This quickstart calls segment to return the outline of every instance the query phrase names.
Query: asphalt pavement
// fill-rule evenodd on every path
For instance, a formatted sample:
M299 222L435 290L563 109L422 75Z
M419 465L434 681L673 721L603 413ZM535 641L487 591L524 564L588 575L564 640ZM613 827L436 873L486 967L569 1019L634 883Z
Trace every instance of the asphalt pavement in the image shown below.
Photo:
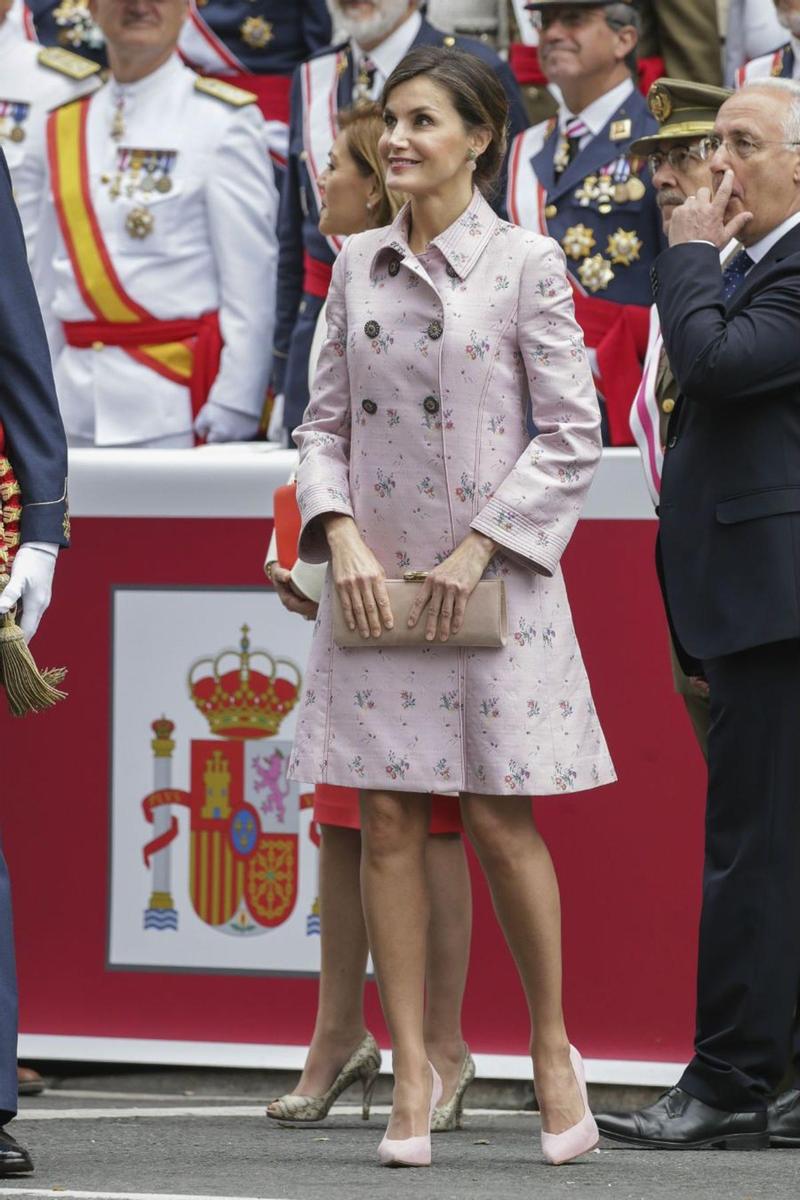
M537 1114L528 1112L468 1110L463 1131L434 1136L434 1166L428 1170L390 1170L379 1166L376 1152L388 1110L383 1106L364 1124L353 1104L336 1106L327 1120L315 1126L291 1127L265 1120L262 1110L267 1097L149 1093L114 1091L112 1078L104 1090L70 1088L23 1100L20 1116L10 1129L31 1152L37 1168L32 1177L0 1180L0 1197L54 1196L64 1200L196 1200L200 1197L264 1200L519 1200L523 1198L613 1200L800 1200L800 1151L660 1153L634 1151L608 1144L578 1163L559 1168L546 1167L539 1159Z

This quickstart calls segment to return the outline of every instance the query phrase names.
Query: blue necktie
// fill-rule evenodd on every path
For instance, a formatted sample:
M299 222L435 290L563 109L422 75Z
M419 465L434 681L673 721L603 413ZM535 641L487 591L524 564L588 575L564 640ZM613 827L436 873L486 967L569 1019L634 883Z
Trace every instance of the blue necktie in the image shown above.
M723 297L726 303L730 300L742 283L747 273L754 264L746 249L741 249L733 256L724 269L723 274Z

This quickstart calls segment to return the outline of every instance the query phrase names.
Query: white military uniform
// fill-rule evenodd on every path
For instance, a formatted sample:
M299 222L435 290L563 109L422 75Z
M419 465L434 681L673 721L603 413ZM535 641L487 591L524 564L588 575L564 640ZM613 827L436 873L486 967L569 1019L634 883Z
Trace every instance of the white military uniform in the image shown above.
M774 51L786 41L786 29L778 22L774 0L731 0L728 13L725 61L725 86L735 86L738 72L742 66L762 57L771 58Z
M782 46L777 50L755 58L750 61L738 70L735 81L736 87L739 88L764 78L787 77L800 81L800 38L791 35L789 42Z
M0 26L0 146L5 154L27 242L29 258L33 259L36 231L46 172L46 154L45 131L48 112L98 86L100 69L96 64L60 48L44 48L26 38L22 25L13 25L8 17Z
M114 271L128 295L160 321L191 319L218 310L224 346L219 370L207 402L256 421L262 413L271 367L277 267L277 199L261 113L241 90L199 78L175 56L143 80L123 85L111 79L89 102L86 132L89 191ZM160 375L116 345L85 349L67 345L59 328L50 329L55 375L66 429L74 444L119 445L149 444L192 445L192 414L188 388ZM51 259L45 301L60 322L88 321L94 318L77 285L51 199L47 196L40 243ZM147 185L148 163L156 170Z
M27 40L37 41L32 15L23 0L12 0L12 4L7 14L6 20L20 37Z

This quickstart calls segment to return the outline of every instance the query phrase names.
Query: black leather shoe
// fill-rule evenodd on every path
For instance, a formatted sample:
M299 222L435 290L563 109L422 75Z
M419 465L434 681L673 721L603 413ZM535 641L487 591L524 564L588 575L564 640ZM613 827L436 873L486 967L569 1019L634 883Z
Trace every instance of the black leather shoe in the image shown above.
M766 1112L731 1113L711 1107L675 1086L650 1107L631 1113L594 1114L600 1133L608 1138L642 1148L686 1150L711 1148L735 1150L761 1150L769 1147Z
M777 1147L791 1147L800 1148L800 1090L788 1090L777 1097L769 1107L767 1111L770 1145Z
M4 1128L0 1128L0 1177L29 1173L33 1171L34 1167L30 1156Z

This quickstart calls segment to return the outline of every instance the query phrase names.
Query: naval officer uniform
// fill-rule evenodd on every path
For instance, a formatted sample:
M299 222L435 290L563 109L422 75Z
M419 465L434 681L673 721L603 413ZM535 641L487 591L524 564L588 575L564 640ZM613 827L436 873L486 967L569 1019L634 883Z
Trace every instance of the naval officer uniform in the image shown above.
M260 424L271 367L277 260L277 202L263 120L251 93L195 74L175 56L136 83L120 84L113 79L92 96L56 110L48 121L48 193L37 250L46 265L43 307L48 314L57 388L68 435L74 444L191 446L193 426L215 442L253 437Z

